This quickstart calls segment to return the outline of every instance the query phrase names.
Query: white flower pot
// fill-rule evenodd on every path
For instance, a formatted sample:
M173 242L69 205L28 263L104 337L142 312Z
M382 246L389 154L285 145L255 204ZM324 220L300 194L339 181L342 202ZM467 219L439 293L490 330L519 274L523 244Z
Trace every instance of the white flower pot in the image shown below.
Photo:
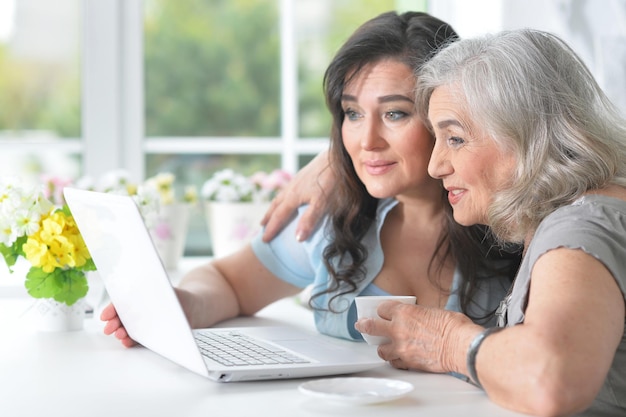
M175 203L161 206L159 212L158 217L150 227L150 233L154 244L160 256L162 262L165 268L172 270L178 268L179 262L183 255L188 228L191 205L183 203Z
M223 257L236 251L249 242L255 234L261 230L260 222L269 207L269 202L258 203L248 202L217 202L211 201L205 203L205 211L209 233L212 242L213 252L213 256L217 258Z
M34 307L39 330L45 332L57 332L83 330L85 314L85 304L82 299L70 306L58 302L53 299L37 299Z

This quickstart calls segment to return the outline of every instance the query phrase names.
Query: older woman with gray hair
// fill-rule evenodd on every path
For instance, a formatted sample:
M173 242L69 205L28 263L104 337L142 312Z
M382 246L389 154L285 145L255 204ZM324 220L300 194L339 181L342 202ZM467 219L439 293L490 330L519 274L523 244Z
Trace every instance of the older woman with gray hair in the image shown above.
M450 44L424 65L418 74L417 106L437 137L428 172L443 181L457 222L463 225L487 224L501 241L524 243L524 257L513 287L499 308L500 327L485 330L461 314L419 307L386 304L378 310L383 319L358 321L355 327L364 333L389 336L393 342L379 347L379 355L397 367L441 372L454 371L469 375L495 402L514 410L537 415L626 416L626 340L625 331L626 255L626 121L606 97L585 65L565 43L552 34L531 30L518 30Z

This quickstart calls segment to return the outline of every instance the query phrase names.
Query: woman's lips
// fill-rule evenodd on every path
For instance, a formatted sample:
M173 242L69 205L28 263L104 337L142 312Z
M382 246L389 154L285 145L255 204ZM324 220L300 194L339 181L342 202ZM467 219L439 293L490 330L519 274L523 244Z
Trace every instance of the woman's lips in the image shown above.
M371 161L369 162L365 162L364 165L367 172L371 175L380 175L384 174L388 172L396 165L395 162L387 161Z
M465 193L464 189L451 188L449 189L448 190L448 199L451 205L454 205L458 203L462 198Z

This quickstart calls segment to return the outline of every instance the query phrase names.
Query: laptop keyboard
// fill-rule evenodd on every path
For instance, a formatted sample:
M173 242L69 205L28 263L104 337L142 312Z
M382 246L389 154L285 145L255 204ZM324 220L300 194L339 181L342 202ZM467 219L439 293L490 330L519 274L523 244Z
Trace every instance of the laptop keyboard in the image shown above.
M227 332L195 332L194 335L201 352L205 356L215 361L227 366L259 365L309 363L310 361L276 346L262 342L239 332L233 331Z

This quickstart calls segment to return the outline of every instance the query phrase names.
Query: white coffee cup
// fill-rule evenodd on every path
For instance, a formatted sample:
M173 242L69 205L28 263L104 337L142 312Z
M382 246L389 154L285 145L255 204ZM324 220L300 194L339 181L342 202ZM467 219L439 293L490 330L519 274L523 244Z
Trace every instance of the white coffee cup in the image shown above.
M364 318L380 318L377 312L377 309L380 304L385 301L397 301L406 304L416 304L416 296L394 296L390 295L388 296L359 296L355 297L355 301L357 310L357 315L359 319ZM377 345L390 342L387 337L362 334L365 341L370 345Z

